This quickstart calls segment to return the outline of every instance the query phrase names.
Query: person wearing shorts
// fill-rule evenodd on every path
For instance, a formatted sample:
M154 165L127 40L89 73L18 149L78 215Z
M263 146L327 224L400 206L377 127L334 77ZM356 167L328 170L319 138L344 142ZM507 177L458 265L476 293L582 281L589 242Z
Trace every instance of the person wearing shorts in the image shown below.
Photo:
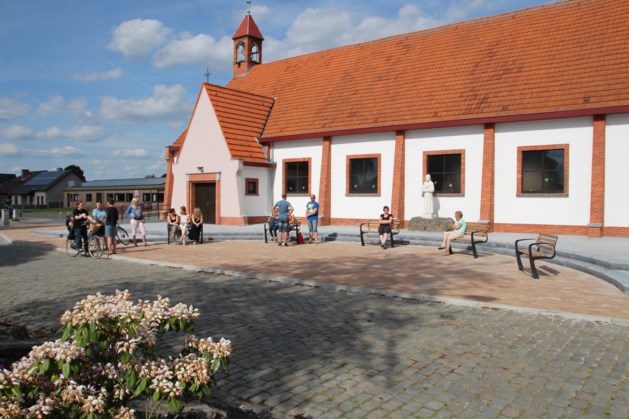
M391 232L391 224L393 220L393 215L389 213L389 207L384 205L383 210L383 214L380 215L380 224L378 228L379 235L382 249L388 248L386 242L388 237Z
M118 209L115 206L114 200L110 198L106 201L108 205L105 211L105 235L107 243L108 254L110 255L116 253L116 229L118 221L119 215Z
M287 194L282 194L282 199L275 204L274 208L277 212L278 216L279 233L278 242L279 240L278 246L283 247L281 246L287 247L288 237L289 239L290 224L289 219L292 214L294 209L291 204L287 200Z
M437 249L441 250L445 250L444 256L449 256L451 249L451 241L464 235L466 228L466 223L463 217L463 213L460 211L455 211L455 218L456 220L453 226L453 230L444 232L442 245Z
M306 208L306 215L308 224L309 234L309 244L314 243L318 243L318 227L319 209L319 205L316 201L316 195L312 194L310 197L310 202L307 203Z

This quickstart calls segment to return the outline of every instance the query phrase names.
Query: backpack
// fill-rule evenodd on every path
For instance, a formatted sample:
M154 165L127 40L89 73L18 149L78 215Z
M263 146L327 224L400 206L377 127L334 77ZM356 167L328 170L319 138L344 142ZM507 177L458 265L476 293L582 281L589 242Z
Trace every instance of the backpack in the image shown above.
M305 243L304 240L303 236L301 232L298 232L297 235L297 244L303 244Z

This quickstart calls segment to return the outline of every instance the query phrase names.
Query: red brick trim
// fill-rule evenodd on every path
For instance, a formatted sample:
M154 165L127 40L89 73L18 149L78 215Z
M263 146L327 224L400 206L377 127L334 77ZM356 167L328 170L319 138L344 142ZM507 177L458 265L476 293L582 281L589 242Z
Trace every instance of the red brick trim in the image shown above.
M494 223L494 231L499 232L505 232L528 233L534 234L539 233L565 235L588 235L589 228L586 226L566 225L544 224L521 224L499 223Z
M395 148L392 192L391 205L391 212L397 214L398 218L404 219L405 191L405 131L397 131L395 139Z
M258 196L259 194L259 182L258 178L245 178L245 195L248 196ZM249 188L248 187L249 183L255 183L255 190L252 194L248 192Z
M322 145L322 155L320 179L319 192L319 197L320 225L329 225L329 219L331 216L331 141L332 143L331 137L324 137Z
M427 169L428 163L427 165L428 156L434 155L455 154L461 154L461 189L460 193L451 193L435 192L435 195L441 197L461 197L465 196L465 180L466 166L465 149L457 149L453 150L432 150L423 152L423 172L422 181L428 173Z
M362 154L358 155L346 155L346 196L380 196L381 190L381 154ZM364 159L367 158L377 158L377 189L376 193L350 193L350 161L354 159Z
M495 187L495 124L485 124L484 129L483 160L482 175L481 200L480 207L480 219L490 221L490 226L492 226L494 219Z
M593 122L592 167L591 197L590 212L590 224L604 224L605 179L605 141L606 119L604 115L599 115L594 117Z
M604 236L615 237L629 237L629 227L603 227L603 234Z
M297 162L308 162L308 184L306 192L290 192L290 194L296 196L309 195L311 192L312 167L312 160L309 156L308 158L300 158L282 159L282 193L287 194L289 193L286 189L286 163Z
M196 183L216 183L215 200L215 217L214 224L222 224L220 208L221 200L220 201L221 194L220 187L221 183L216 173L196 173L194 174L188 174L187 193L187 198L188 196L186 207L188 209L188 213L192 213L192 209L196 207Z
M554 144L550 145L528 146L522 146L517 148L517 158L516 197L565 197L569 196L569 144ZM556 149L564 149L564 193L522 193L522 152L526 151L553 150Z

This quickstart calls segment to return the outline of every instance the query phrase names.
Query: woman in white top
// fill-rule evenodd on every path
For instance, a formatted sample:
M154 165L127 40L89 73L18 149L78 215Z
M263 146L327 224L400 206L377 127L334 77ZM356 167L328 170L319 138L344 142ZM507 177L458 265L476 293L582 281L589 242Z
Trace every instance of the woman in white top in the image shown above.
M181 206L180 209L180 228L182 233L181 236L181 243L186 246L186 233L188 224L190 220L185 206Z

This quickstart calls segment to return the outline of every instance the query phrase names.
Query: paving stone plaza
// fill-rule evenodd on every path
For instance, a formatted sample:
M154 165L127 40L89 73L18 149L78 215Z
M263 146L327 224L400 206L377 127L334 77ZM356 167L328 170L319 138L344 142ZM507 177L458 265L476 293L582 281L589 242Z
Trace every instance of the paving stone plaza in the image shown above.
M329 289L176 268L135 261L129 248L129 257L108 259L70 258L50 245L17 243L0 245L1 290L0 317L26 325L32 331L55 333L61 313L87 294L112 293L117 289L129 289L135 298L151 299L159 294L198 307L202 315L197 323L196 336L224 337L233 341L234 349L229 373L220 377L214 396L216 401L246 408L277 418L304 417L320 418L537 417L629 418L629 342L627 325L482 307L468 307L381 295ZM165 246L169 252L212 251L210 243L187 248L153 244L147 248Z

